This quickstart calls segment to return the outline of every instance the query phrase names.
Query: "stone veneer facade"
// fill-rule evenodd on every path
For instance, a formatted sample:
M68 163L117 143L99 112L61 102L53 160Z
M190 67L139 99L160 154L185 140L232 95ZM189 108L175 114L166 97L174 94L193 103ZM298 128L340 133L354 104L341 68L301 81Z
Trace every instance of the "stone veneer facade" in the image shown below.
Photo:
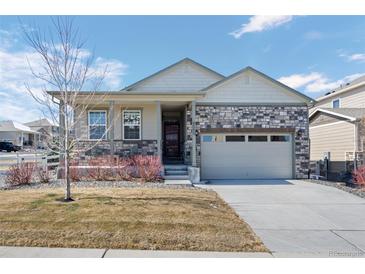
M294 138L295 168L295 178L308 178L309 166L309 131L308 110L307 106L218 106L196 105L196 127L197 135L196 139L197 153L197 164L200 165L200 152L201 148L200 141L200 130L221 129L223 133L225 129L253 129L254 132L257 129L287 129L292 131ZM185 147L185 163L191 163L192 128L191 109L188 109L186 113L187 126L186 124L187 136Z
M157 155L157 140L134 140L132 141L114 140L114 151L113 155L123 156L142 155ZM85 150L91 147L91 149L84 152L79 155L78 159L82 162L87 160L92 157L103 155L111 155L112 142L107 140L98 142L90 140L86 140L82 141L78 141L78 149Z

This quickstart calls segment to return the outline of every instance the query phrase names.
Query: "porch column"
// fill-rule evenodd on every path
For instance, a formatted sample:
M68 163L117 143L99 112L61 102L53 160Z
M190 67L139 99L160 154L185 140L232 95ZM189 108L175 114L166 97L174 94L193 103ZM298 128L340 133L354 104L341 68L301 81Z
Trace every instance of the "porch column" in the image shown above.
M160 158L161 163L162 161L162 151L161 146L162 148L162 120L161 107L161 103L160 101L156 101L156 113L157 137L157 156L161 157Z
M195 167L197 166L196 155L196 101L192 101L191 107L192 127L192 145L191 154L192 162L192 166Z
M110 142L110 154L113 155L114 155L115 150L114 141L115 137L114 139L114 101L109 101L108 121L109 132L108 137L108 138Z
M22 130L21 135L21 148L23 148L24 142L24 134Z

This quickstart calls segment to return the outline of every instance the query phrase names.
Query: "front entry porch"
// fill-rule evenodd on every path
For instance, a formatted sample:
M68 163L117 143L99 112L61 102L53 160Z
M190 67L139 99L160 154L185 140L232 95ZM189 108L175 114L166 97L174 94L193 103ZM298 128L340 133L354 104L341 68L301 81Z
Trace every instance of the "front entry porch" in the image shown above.
M186 125L185 120L186 104L179 105L175 105L167 104L165 105L161 105L162 115L161 139L162 147L161 146L162 154L162 161L164 165L180 165L184 164L184 154L186 135Z

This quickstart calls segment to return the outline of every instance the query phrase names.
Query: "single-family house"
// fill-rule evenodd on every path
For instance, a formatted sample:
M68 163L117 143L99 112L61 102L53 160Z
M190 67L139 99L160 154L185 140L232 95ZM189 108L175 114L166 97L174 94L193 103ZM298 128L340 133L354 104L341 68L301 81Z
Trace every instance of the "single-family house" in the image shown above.
M308 178L309 166L309 134L308 107L313 103L312 99L293 89L250 67L245 68L227 77L190 59L186 58L118 91L111 91L98 95L94 94L92 105L78 122L75 133L79 146L95 144L92 149L79 157L84 159L93 155L110 154L126 156L135 154L158 155L166 167L176 164L189 166L193 173L206 180L217 179L241 179ZM84 104L89 91L79 92L77 102ZM49 95L60 99L60 91L48 91ZM108 134L104 134L107 126L111 126ZM96 141L105 136L103 141Z
M9 141L16 145L23 147L24 146L36 146L38 138L39 133L36 131L25 125L15 121L7 120L9 121L0 121L0 141Z
M37 144L40 147L46 148L47 147L47 143L50 143L57 140L59 133L59 128L57 123L48 118L42 118L40 119L25 123L24 124L34 131L38 132L39 133L37 137L38 137Z
M363 156L365 136L365 75L353 81L347 83L317 99L315 105L310 111L310 155L311 161L315 162L321 160L328 159L328 179L337 180L345 179L354 167L364 164L364 156Z

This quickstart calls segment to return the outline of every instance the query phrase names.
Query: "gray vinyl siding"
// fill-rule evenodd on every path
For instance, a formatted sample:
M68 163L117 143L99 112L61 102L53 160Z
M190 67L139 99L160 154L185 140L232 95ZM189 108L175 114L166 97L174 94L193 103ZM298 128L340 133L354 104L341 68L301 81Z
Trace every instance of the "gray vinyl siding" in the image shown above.
M296 104L303 104L303 99L284 88L278 85L273 84L272 82L250 71L247 71L207 91L207 95L202 99L196 101L199 103L241 103L268 104L279 103L283 104L287 103Z
M198 91L222 79L222 77L202 69L196 65L185 62L181 64L167 70L147 80L142 83L137 85L130 90L135 90L149 92L190 91Z

